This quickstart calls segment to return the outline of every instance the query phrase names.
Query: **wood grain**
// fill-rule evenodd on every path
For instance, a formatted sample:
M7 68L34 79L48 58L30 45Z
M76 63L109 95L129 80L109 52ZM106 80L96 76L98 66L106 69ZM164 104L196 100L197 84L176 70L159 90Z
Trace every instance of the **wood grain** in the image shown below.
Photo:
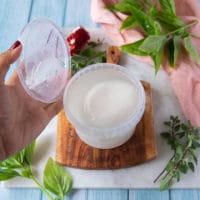
M129 141L122 145L118 147L111 149L99 149L91 147L83 142L77 135L73 126L69 122L65 116L64 111L60 111L58 118L57 140L56 145L56 160L61 164L72 167L88 169L111 169L129 167L155 158L157 154L155 140L152 105L150 84L146 82L142 82L144 87L146 95L146 105L144 114L142 119L137 126L134 134Z

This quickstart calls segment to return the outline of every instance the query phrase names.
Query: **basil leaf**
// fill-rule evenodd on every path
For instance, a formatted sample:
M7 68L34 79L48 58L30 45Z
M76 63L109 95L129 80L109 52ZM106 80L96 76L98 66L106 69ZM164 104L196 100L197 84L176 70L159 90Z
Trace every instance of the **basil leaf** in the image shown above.
M13 169L16 168L21 168L23 167L22 163L21 154L19 153L17 153L17 155L12 156L5 160L0 163L0 166L4 168L12 169L13 167Z
M155 17L157 13L157 3L153 3L155 4L150 4L149 13L151 17Z
M17 176L21 176L20 175L17 171L9 169L1 169L0 167L0 181L4 181L15 177Z
M123 22L120 28L120 30L122 30L132 28L138 25L137 20L136 22L134 16L130 15L132 16L128 16Z
M161 8L164 12L168 13L175 16L176 14L175 5L174 0L159 0Z
M30 167L26 168L25 168L21 170L21 173L23 177L30 178L33 176L32 168Z
M35 141L33 142L25 148L19 152L5 160L0 163L0 166L6 168L10 169L19 168L23 168L25 164L31 165L32 161L33 153L35 145Z
M159 52L162 47L163 49L164 43L165 43L167 39L165 35L150 35L152 36L148 36L141 45L140 44L139 50L149 53L152 53Z
M139 23L144 32L150 35L154 35L156 32L153 19L150 16L146 15L146 13L140 10L133 6L132 9L132 13L138 23L138 25Z
M166 52L169 62L170 66L173 68L177 67L176 66L176 63L179 51L179 45L180 37L178 36L173 36L175 37L171 39L167 42L166 47Z
M124 52L132 54L144 56L149 54L145 52L139 49L139 48L144 41L144 39L140 39L142 40L139 40L133 43L126 44L121 46L120 49Z
M120 2L116 4L111 6L107 6L106 8L110 10L115 11L121 12L125 14L131 14L132 12L132 5L131 4L124 1L123 1L121 2Z
M197 51L189 37L185 37L184 40L184 46L188 53L193 57L194 61L198 64L200 64L200 57Z
M160 49L160 51L151 55L152 59L154 62L155 73L156 75L158 71L159 71L161 63L162 63L163 51L163 49Z
M52 158L49 158L46 164L43 175L43 181L44 185L46 188L47 189L56 195L57 195L63 198L71 189L72 187L72 178L70 174L61 166L55 162Z
M130 4L139 9L143 9L144 7L143 3L141 1L135 0L122 0L125 2Z
M132 8L133 6L138 9L143 9L144 7L142 3L143 2L141 2L137 0L124 0L120 2L115 4L116 5L108 6L107 7L107 8L114 11L118 11L126 14L130 14L133 13Z
M35 147L36 142L34 141L24 149L25 153L24 151L25 155L25 159L27 164L30 165L32 164L32 160Z
M166 32L171 31L173 31L177 29L185 26L185 25L178 17L171 15L168 13L162 12L158 12L156 16L156 19L161 23L163 27L166 31ZM184 31L186 31L185 28Z

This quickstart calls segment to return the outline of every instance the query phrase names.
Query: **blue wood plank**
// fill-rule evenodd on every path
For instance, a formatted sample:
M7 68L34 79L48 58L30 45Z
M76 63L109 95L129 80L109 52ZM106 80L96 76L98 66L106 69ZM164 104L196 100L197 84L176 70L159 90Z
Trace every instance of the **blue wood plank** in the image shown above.
M75 189L71 191L69 195L64 199L68 200L87 200L88 198L88 193L87 189Z
M88 189L88 200L95 200L93 199L98 200L128 200L128 190L126 189L98 189L94 190L96 189Z
M17 39L21 30L27 22L29 18L29 15L31 7L32 1L22 0L15 1L1 0L0 9L0 25L1 29L0 34L0 52L4 51L10 47ZM7 80L10 75L13 71L16 65L12 65L11 69L10 69L8 75L7 73L6 80Z
M139 189L137 190L129 190L129 200L169 200L170 198L168 189L167 191L160 192L159 190L153 189Z
M85 200L89 199L87 197L87 191L86 189L82 189L76 190L78 189L73 189L66 197L65 195L65 200ZM48 200L47 196L43 193L42 194L42 200Z
M190 189L184 190L178 189L174 189L170 191L170 200L199 200L200 198L200 190L195 190L197 189L191 190L193 189L189 190Z
M8 199L4 199L0 198L3 200L41 200L41 191L38 189L10 189L8 196Z
M47 0L49 1L43 0L34 0L33 2L32 9L30 17L31 20L40 17L45 17L50 19L56 23L57 25L61 26L63 25L64 17L66 15L64 15L66 8L66 0Z
M12 44L17 38L20 32L23 27L27 22L29 17L29 13L31 8L31 1L24 0L12 1L5 0L1 0L0 13L0 25L1 29L0 34L0 51L7 50L5 49L9 48Z
M65 16L64 25L67 27L76 27L81 25L82 26L89 28L89 27L92 28L97 27L97 24L93 23L90 17L90 10L91 0L68 0L67 3L66 12Z
M1 187L0 188L0 193L1 199L6 200L10 199L9 198L9 194L11 191L11 190Z

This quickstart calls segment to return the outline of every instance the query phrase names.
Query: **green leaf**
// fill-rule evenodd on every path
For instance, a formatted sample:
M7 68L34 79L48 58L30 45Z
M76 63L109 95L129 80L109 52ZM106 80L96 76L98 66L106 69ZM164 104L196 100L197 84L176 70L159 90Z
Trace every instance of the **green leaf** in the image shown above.
M153 20L150 16L146 15L146 13L134 7L132 7L132 9L133 13L132 13L138 23L138 25L139 23L142 29L143 29L144 33L151 35L154 35L156 32L155 25Z
M178 135L179 139L183 138L185 136L185 132L181 131L183 132L179 132Z
M193 57L194 61L198 64L200 64L200 57L196 49L191 41L189 37L185 37L184 40L184 46L188 53Z
M136 22L134 16L130 15L132 16L129 16L123 21L121 26L120 29L121 30L132 28L138 25L137 20Z
M198 162L197 158L197 154L195 150L191 149L189 149L189 153L193 159L196 164L197 164L197 160Z
M133 5L132 6L129 2L125 1L122 1L114 5L108 6L106 8L111 10L114 11L118 11L126 14L130 14L132 13L132 9Z
M179 160L183 155L183 149L182 144L181 146L180 144L176 146L176 153Z
M191 162L189 162L188 165L192 172L193 171L194 173L195 168L193 163Z
M158 12L156 16L156 19L159 21L166 32L167 33L183 27L185 27L185 25L179 18L164 12ZM185 29L183 29L181 33L181 31L179 31L179 35L184 35L188 34L188 31Z
M43 175L43 181L44 185L46 188L47 189L56 195L57 195L63 198L71 189L72 187L72 179L71 175L67 172L65 168L61 166L57 163L51 158L49 158L46 164Z
M31 165L32 164L32 160L35 147L36 142L34 141L24 149L25 153L25 159L28 165Z
M166 138L171 138L171 134L168 132L162 132L161 135L162 137L168 139Z
M33 175L32 168L30 167L26 167L28 168L23 168L21 171L22 176L26 178L30 178L34 176Z
M154 23L155 31L155 35L161 35L162 33L162 28L160 24L161 23L159 23L155 21Z
M152 3L150 4L149 13L151 17L155 17L157 13L157 2L153 4Z
M131 12L132 14L132 7L134 7L140 10L144 9L143 3L141 1L135 0L122 0L124 1L120 1L120 2L115 4L114 6L114 10L115 8L117 12L118 11L126 13Z
M139 40L133 43L126 44L121 46L120 48L123 52L132 54L144 56L148 55L149 54L145 52L139 49L139 48L143 42L144 40L145 39L140 39L142 40Z
M180 172L185 173L183 174L187 173L188 169L187 165L183 164L180 164L179 168Z
M174 0L159 0L161 8L163 11L164 12L168 13L172 15L176 16L176 13Z
M178 183L180 180L180 173L181 172L177 171L176 170L175 177Z
M194 140L191 147L194 149L199 148L200 148L200 143L199 143L195 140Z
M149 53L154 53L158 52L160 54L165 42L166 42L166 36L164 35L151 35L149 36L148 36L140 46L139 49L142 51Z
M174 68L176 67L176 64L179 51L179 44L180 38L179 36L175 36L167 42L166 47L166 51L169 62L171 67Z
M24 166L20 163L21 162L17 160L15 156L13 156L1 162L0 165L1 167L6 168L13 169L17 168L21 168Z
M165 124L164 125L171 127L171 121L167 121L163 123Z
M163 52L162 49L160 51L154 54L151 55L153 56L151 56L154 62L155 73L156 75L158 71L159 71L161 63L162 63Z
M169 189L170 185L170 177L168 176L165 178L160 180L160 191L165 191L163 190Z
M165 168L166 172L167 171L171 170L174 166L174 162L173 161L169 161L171 162L168 162L167 166Z
M0 167L0 181L3 181L16 177L21 175L16 171L11 169L1 169Z

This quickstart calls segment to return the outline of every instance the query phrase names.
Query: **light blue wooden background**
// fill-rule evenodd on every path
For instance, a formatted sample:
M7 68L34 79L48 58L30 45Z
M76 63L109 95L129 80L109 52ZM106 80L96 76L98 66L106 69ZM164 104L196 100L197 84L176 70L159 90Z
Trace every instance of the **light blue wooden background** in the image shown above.
M90 18L90 6L91 0L16 0L0 0L0 50L1 52L9 48L16 39L20 31L25 24L31 20L38 17L48 17L60 26L67 27L75 27L79 25L84 26L88 28L93 28L98 26L92 22ZM178 190L174 189L162 192L158 190L132 189L125 189L91 189L73 190L71 193L66 199L75 200L141 200L188 200L196 200L200 199L200 190L195 189L191 190ZM45 195L42 194L40 190L36 189L10 189L0 188L0 199L3 200L37 200L46 199ZM12 69L15 67L13 65Z

